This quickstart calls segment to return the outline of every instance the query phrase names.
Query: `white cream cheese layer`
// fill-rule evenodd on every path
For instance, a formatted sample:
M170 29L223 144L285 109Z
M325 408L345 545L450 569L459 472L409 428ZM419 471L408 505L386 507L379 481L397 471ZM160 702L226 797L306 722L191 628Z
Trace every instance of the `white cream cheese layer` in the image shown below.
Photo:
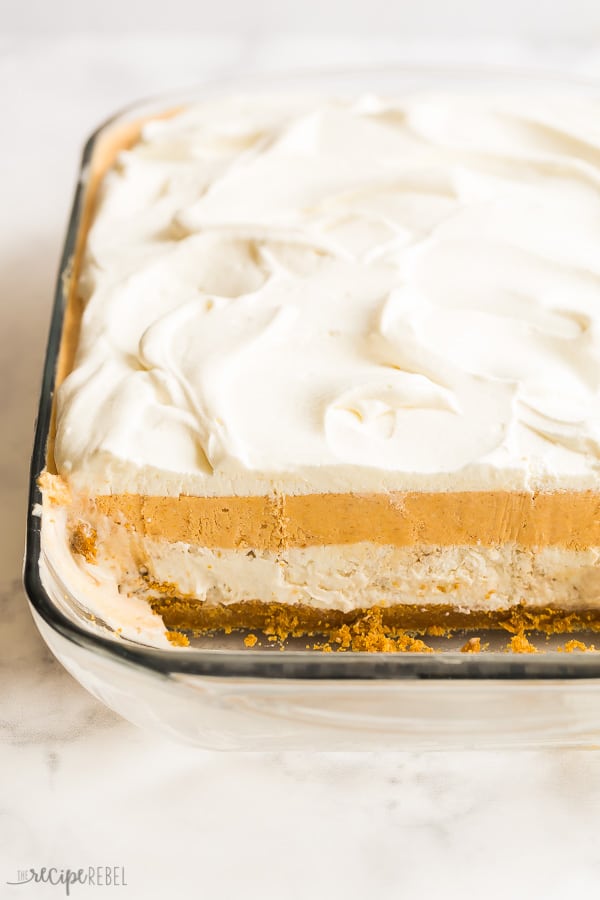
M59 472L77 488L98 493L245 495L271 491L470 490L540 488L600 488L600 103L568 97L414 94L395 99L366 96L350 100L278 96L217 98L164 121L152 121L105 179L86 250L80 286L85 308L74 369L59 391L56 457Z
M536 554L510 543L498 548L472 546L399 548L367 543L291 549L279 555L266 551L249 556L236 550L218 551L177 543L146 541L145 546L151 576L164 583L176 583L181 593L212 605L227 604L258 599L268 603L302 604L315 609L346 611L380 605L450 606L463 612L505 610L523 603L531 608L555 607L563 610L600 609L600 552L598 548L576 551L555 547L543 548ZM136 584L136 570L127 589Z

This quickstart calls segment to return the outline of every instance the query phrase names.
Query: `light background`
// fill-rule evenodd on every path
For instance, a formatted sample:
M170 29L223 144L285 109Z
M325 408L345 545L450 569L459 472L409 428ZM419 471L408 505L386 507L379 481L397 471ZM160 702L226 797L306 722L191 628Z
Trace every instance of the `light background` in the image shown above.
M497 61L600 75L600 2L577 0L567 3L420 0L415 2L217 2L183 0L0 2L0 528L0 897L56 897L52 889L4 886L17 870L26 866L109 864L126 865L129 887L119 895L132 898L187 897L313 898L474 896L561 899L581 893L594 897L600 883L600 756L598 752L310 754L218 754L177 747L125 724L80 689L46 651L31 622L20 583L24 531L26 474L53 285L81 144L98 121L135 97L192 84L212 75L310 65L426 59ZM103 891L75 889L72 896L101 898Z
M275 33L377 36L392 33L406 40L419 36L438 36L456 38L491 36L509 38L521 37L529 40L591 43L600 37L600 5L592 0L496 0L375 0L241 0L167 0L51 0L3 0L3 8L8 6L8 14L3 16L5 27L27 35L35 31L53 34L82 31L142 33L155 30L174 34L193 29L203 33L232 32L270 37Z

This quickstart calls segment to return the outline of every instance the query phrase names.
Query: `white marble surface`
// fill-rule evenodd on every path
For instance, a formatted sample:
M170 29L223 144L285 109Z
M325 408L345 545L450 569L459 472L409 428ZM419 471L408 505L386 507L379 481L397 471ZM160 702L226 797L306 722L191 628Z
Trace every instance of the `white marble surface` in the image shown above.
M366 43L332 38L282 39L173 37L0 38L0 366L2 439L0 455L0 897L63 897L61 888L5 885L22 867L124 865L128 886L111 892L134 898L190 897L231 898L239 892L250 898L463 896L566 898L582 891L593 897L600 881L600 752L573 752L386 754L218 754L175 746L124 723L85 693L50 656L33 627L20 583L28 457L53 284L80 148L84 137L104 115L136 96L196 82L211 73L329 61L339 62L412 56L474 56L544 64L548 53L504 42L471 47L416 44L402 50L391 37ZM600 51L556 50L552 61L582 71L600 72ZM109 889L75 887L72 897L102 897Z

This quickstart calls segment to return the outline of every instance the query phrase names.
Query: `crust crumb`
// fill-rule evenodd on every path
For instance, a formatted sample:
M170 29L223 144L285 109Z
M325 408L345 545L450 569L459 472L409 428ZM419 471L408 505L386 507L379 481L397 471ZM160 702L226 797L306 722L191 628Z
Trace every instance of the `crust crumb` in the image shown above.
M247 635L244 639L244 643L246 647L253 647L258 643L258 638L256 634L251 633Z
M97 534L95 530L85 523L79 522L72 530L70 536L70 548L73 554L81 555L88 562L95 563L97 555Z
M462 646L461 651L463 653L480 653L482 649L480 637L472 637Z
M139 571L139 573L144 580L148 588L152 591L156 591L160 596L174 599L183 600L187 599L185 595L180 592L174 583L166 582L157 582L148 577L148 570L143 565ZM147 571L144 573L144 568Z
M596 649L594 644L587 645L581 641L573 639L566 642L564 645L557 648L558 652L562 652L571 653L575 651L588 652L594 652Z
M538 653L537 649L530 642L523 631L521 631L512 637L507 646L507 650L508 650L514 653Z
M167 638L172 645L176 646L185 647L189 646L189 639L186 635L176 631L166 631L165 633Z
M420 639L413 637L404 631L398 630L391 631L389 627L384 626L382 618L382 610L376 608L349 624L344 624L330 632L328 643L322 644L315 644L313 648L329 652L333 649L332 645L337 645L337 651L344 651L348 650L370 652L376 651L389 653L398 652L433 652L432 648Z

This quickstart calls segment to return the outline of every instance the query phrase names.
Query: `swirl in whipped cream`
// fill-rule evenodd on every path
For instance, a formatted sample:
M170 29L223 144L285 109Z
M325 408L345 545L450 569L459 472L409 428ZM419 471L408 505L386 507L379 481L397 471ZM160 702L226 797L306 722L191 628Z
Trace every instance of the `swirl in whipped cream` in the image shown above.
M300 492L328 490L600 487L600 133L597 102L561 97L417 94L395 100L370 96L351 100L296 97L241 97L209 101L164 121L153 121L105 179L87 246L80 285L85 307L75 368L60 388L56 456L59 471L76 485L104 492L251 494L276 489Z

